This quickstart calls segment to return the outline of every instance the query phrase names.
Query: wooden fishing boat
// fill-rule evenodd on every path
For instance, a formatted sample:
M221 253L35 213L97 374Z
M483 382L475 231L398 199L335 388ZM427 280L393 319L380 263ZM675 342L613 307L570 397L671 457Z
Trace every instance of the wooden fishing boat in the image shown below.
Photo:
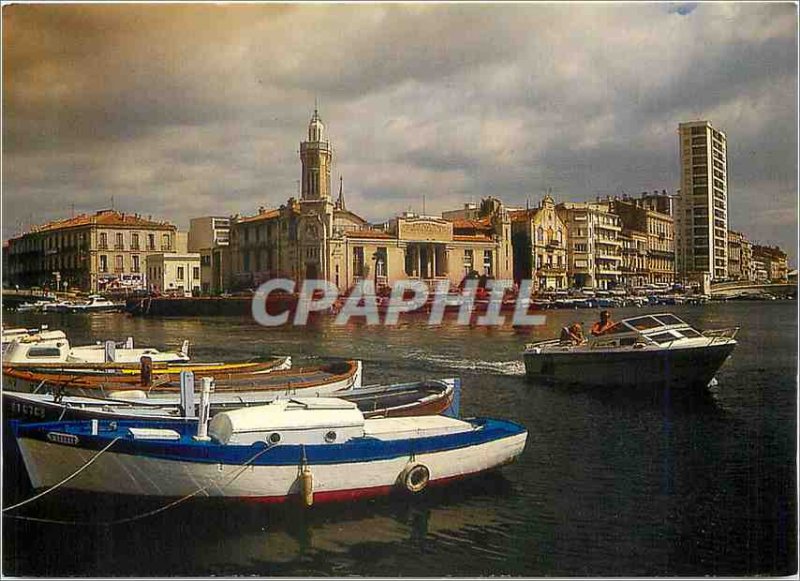
M23 392L40 391L43 386L51 386L63 384L78 385L102 385L125 384L133 386L176 380L182 370L213 377L225 377L241 374L256 375L291 369L292 365L291 358L287 356L264 360L241 362L198 362L182 364L168 363L142 363L138 364L110 363L87 364L63 363L40 364L25 366L3 366L4 389Z
M141 397L124 399L68 396L51 393L22 393L3 391L4 418L40 421L100 419L113 420L142 420L197 419L196 407L184 400L185 392L178 398L150 398L142 391ZM443 414L458 418L458 395L460 391L460 380L452 378L385 385L366 386L341 392L337 396L355 403L366 417L392 417ZM212 392L210 396L210 415L243 407L266 404L284 395L272 393L261 393L248 400L235 394Z
M343 501L401 491L416 493L431 485L440 485L498 468L515 460L524 450L528 430L513 422L484 418L465 420L439 416L366 419L355 403L335 398L301 398L278 400L266 405L219 413L208 423L203 418L193 423L177 421L97 421L26 423L10 422L32 485L37 489L52 486L95 493L180 498L202 495L275 503L298 500L309 506L316 502Z
M249 373L224 369L205 369L193 372L214 379L215 393L232 393L244 398L249 397L256 399L266 393L279 394L292 394L321 395L361 386L362 366L360 361L331 361L323 365L289 369L267 373ZM151 375L143 374L138 382L130 376L110 375L90 375L61 373L51 376L43 373L12 369L4 372L4 389L41 393L45 392L88 397L130 398L140 399L144 393L148 398L155 399L160 397L175 398L181 391L179 374Z

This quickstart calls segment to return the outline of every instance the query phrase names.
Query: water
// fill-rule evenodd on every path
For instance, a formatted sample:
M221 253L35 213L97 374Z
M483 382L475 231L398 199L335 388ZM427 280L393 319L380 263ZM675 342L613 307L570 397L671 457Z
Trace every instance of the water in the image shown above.
M335 327L325 320L307 328L264 329L244 319L135 319L120 315L5 315L5 323L65 328L75 343L133 335L139 343L166 347L189 337L195 358L240 358L268 354L292 354L298 363L319 361L329 357L356 357L365 360L365 382L388 382L459 375L463 379L462 414L504 417L524 424L531 434L521 460L495 475L421 495L301 509L198 499L144 520L122 526L72 526L3 519L3 574L18 576L165 576L251 575L312 576L700 576L788 575L797 571L796 437L797 429L797 302L773 301L670 307L671 311L702 328L741 326L738 349L717 375L718 383L703 396L673 400L647 394L589 391L527 383L519 354L525 341L552 336L569 320L583 321L586 330L597 310L548 311L548 326L528 332L505 328L426 327L417 321L392 329L365 326ZM162 502L57 493L13 513L42 518L104 522L158 508ZM6 473L3 505L32 495L24 479ZM616 318L653 309L617 309Z

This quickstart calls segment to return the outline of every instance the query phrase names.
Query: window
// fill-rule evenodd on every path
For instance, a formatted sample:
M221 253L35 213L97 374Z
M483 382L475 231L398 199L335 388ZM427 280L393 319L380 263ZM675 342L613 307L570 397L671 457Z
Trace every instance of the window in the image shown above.
M137 233L132 233L131 236L131 250L139 250L139 234Z
M464 256L463 260L464 270L465 274L469 274L473 269L473 260L474 258L473 249L464 249Z
M177 272L176 279L182 281L184 278L184 267L182 266L178 266L177 268Z
M386 247L379 247L375 253L376 265L376 276L383 277L387 276L387 251Z
M139 255L132 255L131 259L132 261L132 266L131 271L134 272L139 272L140 270L140 259Z
M364 247L358 246L353 248L353 272L354 276L360 277L364 277Z
M123 272L124 268L123 257L122 255L116 255L115 258L115 272Z
M100 249L107 249L107 233L103 232L101 232L98 247Z
M54 347L31 347L28 352L28 357L44 357L42 358L51 357L59 357L60 355L59 349Z
M100 255L99 258L99 272L103 273L107 273L108 271L108 259L107 255Z
M155 250L155 235L153 234L148 234L148 250Z
M193 279L196 279L194 280L200 279L200 267L193 267Z
M170 238L169 234L164 234L162 237L162 250L171 250Z
M124 243L123 234L121 233L116 233L116 238L115 249L116 249L120 250L124 248Z
M488 276L492 276L492 267L493 263L492 250L484 250L484 273Z

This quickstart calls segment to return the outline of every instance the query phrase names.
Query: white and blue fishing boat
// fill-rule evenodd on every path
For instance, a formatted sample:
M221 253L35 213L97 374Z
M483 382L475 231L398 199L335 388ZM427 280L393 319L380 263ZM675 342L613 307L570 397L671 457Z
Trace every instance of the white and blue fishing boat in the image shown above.
M219 413L208 423L206 410L197 422L119 421L94 420L39 423L10 422L32 484L37 489L55 486L94 493L180 498L201 495L275 503L298 499L308 506L316 502L341 501L389 494L400 489L415 493L430 485L440 485L495 469L515 460L523 451L527 437L527 429L513 422L493 419L471 419L466 421L444 416L431 416L366 419L355 403L335 398L282 399L266 405Z

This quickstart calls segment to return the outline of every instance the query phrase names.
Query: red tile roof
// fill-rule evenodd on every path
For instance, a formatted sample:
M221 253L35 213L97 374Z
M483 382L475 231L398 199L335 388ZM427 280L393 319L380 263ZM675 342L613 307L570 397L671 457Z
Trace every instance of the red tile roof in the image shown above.
M30 232L40 232L93 225L120 227L131 227L157 229L175 229L175 226L167 222L158 222L142 218L140 215L123 213L113 210L101 210L93 214L83 214L70 218L59 220L49 222L32 228Z
M478 230L492 229L490 218L483 218L478 220L453 220L452 222L454 230L460 229L461 230L469 229Z
M272 219L279 217L281 211L277 209L272 209L270 210L266 210L255 215L243 217L238 219L237 223L249 223Z

